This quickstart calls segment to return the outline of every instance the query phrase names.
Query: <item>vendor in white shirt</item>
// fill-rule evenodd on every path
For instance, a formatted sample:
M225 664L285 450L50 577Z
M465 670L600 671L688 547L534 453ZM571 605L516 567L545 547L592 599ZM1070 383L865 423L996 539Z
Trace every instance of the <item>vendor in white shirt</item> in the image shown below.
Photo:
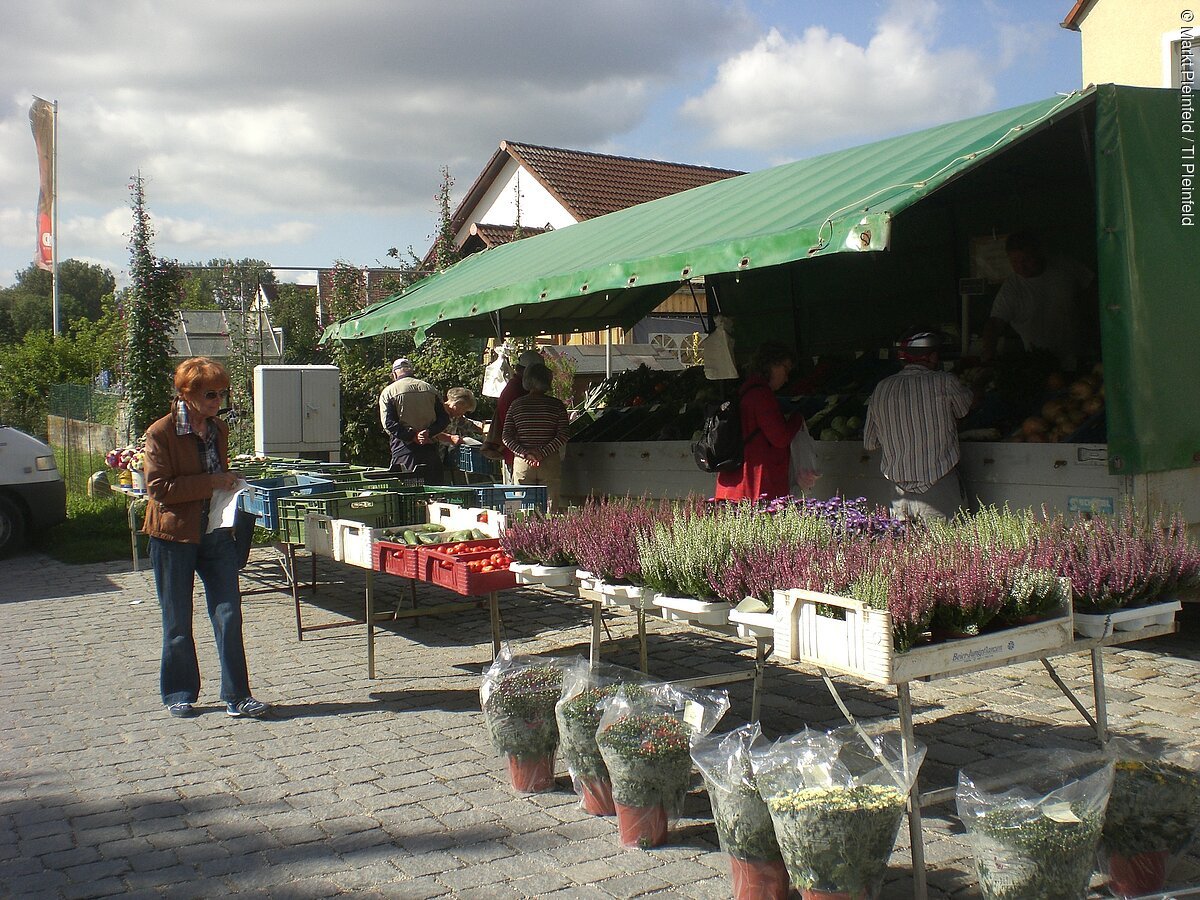
M1055 354L1063 368L1076 369L1081 357L1089 354L1096 317L1096 286L1094 273L1078 262L1064 257L1046 257L1036 236L1029 232L1015 232L1006 240L1006 251L1012 271L998 292L989 319L982 336L982 356L985 362L994 358L998 339L1008 325L1019 335L1027 351L1044 350Z

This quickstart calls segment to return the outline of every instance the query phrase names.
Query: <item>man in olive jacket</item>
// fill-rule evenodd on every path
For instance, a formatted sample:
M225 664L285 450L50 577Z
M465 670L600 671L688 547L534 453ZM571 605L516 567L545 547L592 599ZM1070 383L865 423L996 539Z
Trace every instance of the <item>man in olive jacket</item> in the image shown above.
M390 467L393 471L414 472L422 477L426 484L442 484L444 479L439 445L435 438L449 425L449 418L440 394L432 385L414 376L412 364L408 359L400 358L393 363L392 370L393 381L381 392L379 399L379 412L382 425L388 435L391 452Z

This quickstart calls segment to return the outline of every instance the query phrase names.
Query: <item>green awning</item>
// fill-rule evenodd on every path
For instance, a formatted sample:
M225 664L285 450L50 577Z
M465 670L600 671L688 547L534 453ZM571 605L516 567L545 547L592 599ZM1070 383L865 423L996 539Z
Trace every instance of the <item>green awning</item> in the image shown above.
M564 333L613 326L630 327L689 278L764 268L820 255L888 249L892 217L985 160L1066 115L1094 96L1090 89L718 182L478 253L392 297L329 326L321 340L349 340L417 328L419 341L429 334L484 336L497 333L492 314L499 314L506 332L517 334Z

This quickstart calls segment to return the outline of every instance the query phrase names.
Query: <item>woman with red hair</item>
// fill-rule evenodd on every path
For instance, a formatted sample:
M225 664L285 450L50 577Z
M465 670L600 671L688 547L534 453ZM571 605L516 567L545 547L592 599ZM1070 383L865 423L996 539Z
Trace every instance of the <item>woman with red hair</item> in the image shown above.
M240 477L228 470L228 426L217 415L229 394L230 378L223 364L200 356L181 362L174 374L176 393L169 413L152 424L146 433L146 476L148 501L143 532L149 536L149 553L162 614L163 642L160 682L162 700L173 717L193 717L200 690L200 675L192 628L195 575L203 581L209 616L214 630L221 674L220 696L230 717L262 718L270 708L251 696L243 638L238 558L232 528L209 528L210 504L215 490L232 490Z

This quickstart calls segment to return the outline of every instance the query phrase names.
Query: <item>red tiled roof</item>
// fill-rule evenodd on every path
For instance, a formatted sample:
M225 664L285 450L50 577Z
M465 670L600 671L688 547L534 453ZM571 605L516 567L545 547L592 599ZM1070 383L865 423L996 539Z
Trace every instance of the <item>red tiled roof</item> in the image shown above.
M1080 31L1079 27L1082 20L1087 14L1094 4L1095 0L1076 0L1076 1L1064 20L1060 23L1061 27L1071 30Z
M460 230L510 158L522 165L580 221L744 173L739 171L546 147L503 140L451 216L454 230Z
M513 241L514 225L505 225L474 223L470 227L470 235L478 237L487 249ZM522 237L528 237L543 233L547 228L521 226Z
M499 146L528 170L580 221L586 220L645 202L742 174L737 171L685 164L608 155L505 141Z

